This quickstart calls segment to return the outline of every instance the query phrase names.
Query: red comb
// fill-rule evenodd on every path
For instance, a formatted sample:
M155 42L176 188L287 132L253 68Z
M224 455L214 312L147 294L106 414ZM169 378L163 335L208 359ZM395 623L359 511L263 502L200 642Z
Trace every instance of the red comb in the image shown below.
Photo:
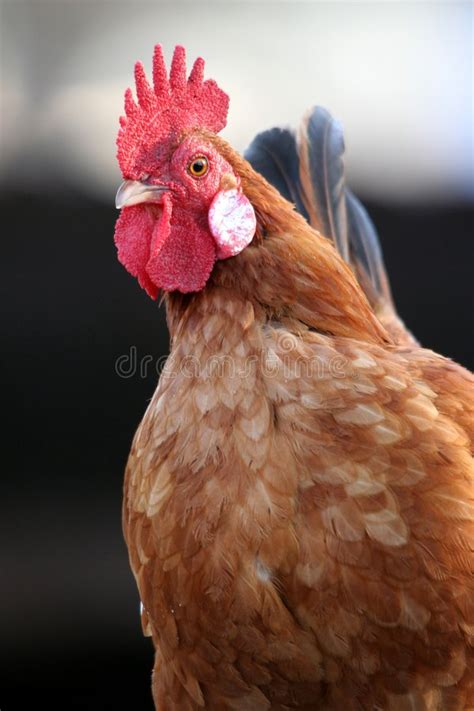
M186 74L185 49L179 45L175 49L168 78L161 45L155 45L153 61L153 89L149 84L142 64L138 61L135 66L136 91L138 103L134 101L131 89L127 89L125 96L125 115L120 118L120 128L117 140L118 151L117 156L124 177L136 179L155 168L165 147L186 129L201 128L217 133L225 127L229 101L228 97L218 86L214 80L203 80L204 62L202 58L197 58L188 79Z

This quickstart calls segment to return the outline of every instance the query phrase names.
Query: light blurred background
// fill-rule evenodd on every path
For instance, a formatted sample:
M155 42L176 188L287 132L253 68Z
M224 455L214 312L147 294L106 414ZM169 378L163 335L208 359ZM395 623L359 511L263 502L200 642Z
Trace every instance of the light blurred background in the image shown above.
M118 178L114 154L114 140L124 89L131 83L133 63L139 58L150 68L152 48L160 40L168 58L177 42L187 47L189 61L202 54L207 62L207 71L231 96L231 110L225 135L236 148L243 150L257 131L276 125L296 126L307 109L316 102L326 107L344 123L348 148L348 166L351 179L369 196L388 201L448 201L473 197L472 2L226 2L139 0L135 2L49 0L2 2L2 130L1 134L2 178L9 186L60 189L64 182L110 201Z
M162 42L168 61L176 44L186 45L189 64L200 54L206 59L208 77L215 78L232 98L226 138L242 151L258 131L277 125L296 127L306 109L318 102L340 119L345 130L349 184L365 203L378 229L400 314L424 345L473 367L472 313L473 219L473 5L469 2L216 2L77 0L0 0L0 211L2 223L2 399L4 419L2 475L0 623L0 711L15 711L44 703L48 709L152 709L150 693L151 645L141 634L137 596L121 534L120 513L123 469L133 433L156 386L154 368L121 379L115 369L116 360L136 349L138 361L150 355L157 359L169 348L164 315L117 263L113 242L114 196L120 177L115 158L115 138L125 88L132 84L133 63L140 58L149 70L154 43Z

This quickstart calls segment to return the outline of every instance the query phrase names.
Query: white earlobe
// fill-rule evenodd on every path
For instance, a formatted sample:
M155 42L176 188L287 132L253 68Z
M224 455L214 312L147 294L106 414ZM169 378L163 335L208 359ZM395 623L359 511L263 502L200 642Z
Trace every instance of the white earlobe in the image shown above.
M252 205L246 196L238 189L220 190L214 198L209 209L208 218L209 227L217 245L217 259L224 259L237 255L252 241L256 230L256 216Z

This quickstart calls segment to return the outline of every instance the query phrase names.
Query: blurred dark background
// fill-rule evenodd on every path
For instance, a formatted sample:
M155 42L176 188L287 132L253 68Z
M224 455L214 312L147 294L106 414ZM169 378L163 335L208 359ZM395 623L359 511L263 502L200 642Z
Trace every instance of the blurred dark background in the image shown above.
M228 3L203 3L18 2L0 4L2 104L0 203L4 252L1 284L3 312L3 496L1 552L0 710L15 711L43 703L50 709L114 709L121 706L150 711L151 642L141 635L138 599L120 529L122 473L133 434L157 383L155 364L168 348L164 315L117 263L112 237L114 222L113 194L120 179L114 160L114 137L124 89L131 81L133 60L140 57L149 65L153 43L161 40L169 55L175 43L186 44L191 59L201 52L208 61L208 70L231 95L230 127L224 135L241 150L257 132L274 124L295 124L305 108L316 102L325 105L345 123L350 183L367 207L379 231L397 305L404 320L424 345L473 368L472 320L473 213L472 206L472 111L470 3Z

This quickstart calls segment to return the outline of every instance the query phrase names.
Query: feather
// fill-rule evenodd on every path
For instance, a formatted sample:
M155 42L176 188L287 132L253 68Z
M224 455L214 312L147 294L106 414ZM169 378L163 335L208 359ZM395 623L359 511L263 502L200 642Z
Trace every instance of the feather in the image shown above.
M299 159L297 151L296 140L294 135L289 129L273 128L257 135L245 152L244 156L249 161L253 168L267 179L280 193L283 197L294 204L299 213L308 219L308 214L305 208L302 197L302 191L299 174Z
M348 222L350 261L358 280L372 304L375 299L389 304L393 307L393 303L389 283L386 272L379 240L374 226L367 212L359 200L350 190L346 189L346 206Z
M331 240L342 258L351 265L361 287L380 321L398 344L418 345L397 314L393 301L377 232L365 209L355 195L345 186L344 151L344 139L341 125L323 107L316 107L304 118L297 139L289 129L272 128L256 136L244 155L255 170L265 177L280 193L283 197L293 203L298 211L312 227Z
M345 192L344 164L343 160L344 146L342 127L323 107L317 107L303 120L298 137L298 147L300 162L300 178L303 191L303 200L310 217L312 226L331 239L345 261L349 261L349 254Z

